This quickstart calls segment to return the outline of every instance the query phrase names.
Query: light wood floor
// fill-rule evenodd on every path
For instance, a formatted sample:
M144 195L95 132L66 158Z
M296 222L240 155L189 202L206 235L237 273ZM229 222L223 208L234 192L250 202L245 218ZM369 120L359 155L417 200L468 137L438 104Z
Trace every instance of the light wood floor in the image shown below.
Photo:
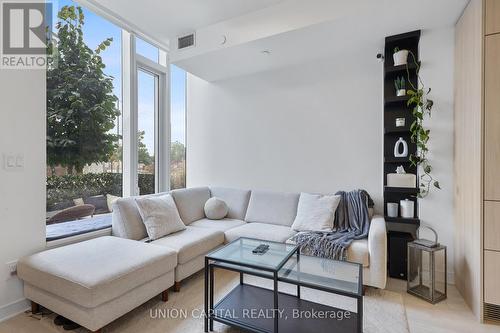
M469 309L455 287L450 285L448 289L448 299L440 303L433 305L406 293L406 282L394 279L389 279L387 289L402 295L404 306L406 313L409 328L411 333L488 333L493 332L500 333L500 326L480 324ZM31 333L35 327L38 332L55 332L52 330L39 331L41 327L35 321L31 320L26 315L22 314L0 324L0 333ZM143 333L151 330L157 332L153 327L144 327ZM174 296L171 302L176 301ZM185 289L189 294L189 288Z
M448 285L448 299L435 305L430 304L418 298L406 293L406 281L394 279L388 279L387 289L400 293L403 297L409 328L411 333L489 333L491 332L500 333L500 326L480 324L474 316L457 290L453 285Z

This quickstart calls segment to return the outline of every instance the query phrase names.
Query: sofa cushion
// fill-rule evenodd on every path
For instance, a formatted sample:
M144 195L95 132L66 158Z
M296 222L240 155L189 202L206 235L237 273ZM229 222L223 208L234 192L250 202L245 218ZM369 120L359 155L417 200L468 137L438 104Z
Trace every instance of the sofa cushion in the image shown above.
M184 223L188 225L192 222L200 219L205 218L204 207L205 203L210 197L210 192L208 187L197 187L195 188L190 188L174 190L171 193L174 199L178 209L180 215Z
M41 252L21 259L18 264L18 276L23 280L32 285L87 308L92 308L121 296L131 290L173 270L177 264L177 257L175 251L167 248L111 236L105 236Z
M120 198L113 204L112 225L112 234L119 237L137 240L147 237L147 233L134 198L132 196L127 198Z
M228 213L227 218L233 219L244 220L250 197L250 190L236 189L232 188L218 187L210 187L211 197L217 197L225 201L229 209Z
M296 216L299 197L299 193L293 193L277 192L258 190L252 190L245 219L248 222L258 222L265 223L288 226L291 226Z
M188 226L185 230L174 233L159 239L152 242L152 244L164 246L173 249L177 252L179 264L183 264L188 262L193 259L214 249L224 243L224 233L220 231L204 228Z
M136 198L136 203L137 205L148 235L150 240L154 240L165 236L169 234L183 230L186 228L180 217L174 201L170 194L166 194L158 197L142 197Z
M195 227L206 228L214 230L216 230L224 232L227 230L246 224L246 222L242 220L225 218L225 219L218 220L202 219L191 223L190 226Z
M292 225L292 229L296 231L332 231L334 226L334 220L335 212L340 202L341 197L338 195L321 195L317 194L301 193L298 204L297 215Z
M270 241L285 242L289 238L296 234L290 227L263 223L247 223L247 224L230 229L225 232L225 238L227 243L228 243L242 237L252 238Z
M362 239L360 240L354 240L348 248L347 251L347 260L353 262L361 264L365 267L369 267L369 256L368 239Z
M217 197L212 197L206 201L204 208L204 211L207 218L214 220L218 220L222 219L226 217L228 213L228 207L225 201Z

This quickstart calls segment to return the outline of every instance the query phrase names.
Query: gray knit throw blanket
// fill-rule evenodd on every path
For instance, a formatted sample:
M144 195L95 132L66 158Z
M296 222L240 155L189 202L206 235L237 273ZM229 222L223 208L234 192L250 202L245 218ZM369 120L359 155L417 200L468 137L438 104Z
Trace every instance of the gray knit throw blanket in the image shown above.
M302 253L307 255L340 260L346 260L347 254L347 249L354 240L365 238L368 236L370 222L368 208L373 206L373 202L368 193L364 190L356 190L349 192L340 191L335 194L341 196L340 202L335 214L334 225L334 231L330 232L300 232L290 239L298 245L299 245Z

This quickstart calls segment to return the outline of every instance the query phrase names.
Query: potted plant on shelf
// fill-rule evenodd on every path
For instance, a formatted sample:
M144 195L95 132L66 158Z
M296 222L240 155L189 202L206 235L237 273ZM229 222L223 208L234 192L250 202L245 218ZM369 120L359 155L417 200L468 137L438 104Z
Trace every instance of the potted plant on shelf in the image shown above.
M406 65L409 52L409 51L405 49L401 50L400 51L399 47L395 47L394 50L393 58L394 60L394 66Z
M430 130L424 126L425 117L430 117L434 103L431 99L428 98L432 88L426 88L420 75L420 66L414 54L410 52L411 56L416 68L417 83L413 83L410 78L410 71L408 65L406 66L408 81L411 87L406 91L409 98L407 105L412 108L412 113L415 119L410 127L411 137L412 142L416 144L417 148L416 154L410 154L410 161L413 166L420 167L423 173L420 177L419 186L420 190L418 196L422 198L426 197L429 193L432 187L440 189L440 183L431 176L432 167L427 157L429 150L427 144L430 138Z
M404 77L397 77L394 81L396 92L396 96L405 96L406 94L406 83Z

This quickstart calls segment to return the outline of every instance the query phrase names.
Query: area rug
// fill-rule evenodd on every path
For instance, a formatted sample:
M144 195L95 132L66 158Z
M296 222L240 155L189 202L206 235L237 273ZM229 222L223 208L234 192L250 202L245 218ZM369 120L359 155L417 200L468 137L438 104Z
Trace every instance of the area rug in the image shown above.
M164 304L158 297L149 301L133 311L105 327L103 332L110 333L135 333L139 332L162 333L180 333L203 332L203 320L200 316L204 305L204 274L199 273L184 281L180 293L170 292L169 301ZM364 333L409 333L408 326L402 295L391 291L368 288L364 300ZM35 327L37 332L46 333L64 332L62 328L53 324L54 313L41 316L32 316L27 313L12 319L13 323L17 322L16 327L25 327L27 332L32 332ZM302 298L316 302L356 312L356 303L352 299L323 292L302 288ZM232 272L216 270L216 298L222 296L239 283L239 275ZM267 288L272 288L272 281L245 275L245 282ZM218 323L214 323L214 332L231 333L240 331ZM279 290L290 293L295 292L295 286L280 284ZM72 332L83 333L89 332L82 327Z

